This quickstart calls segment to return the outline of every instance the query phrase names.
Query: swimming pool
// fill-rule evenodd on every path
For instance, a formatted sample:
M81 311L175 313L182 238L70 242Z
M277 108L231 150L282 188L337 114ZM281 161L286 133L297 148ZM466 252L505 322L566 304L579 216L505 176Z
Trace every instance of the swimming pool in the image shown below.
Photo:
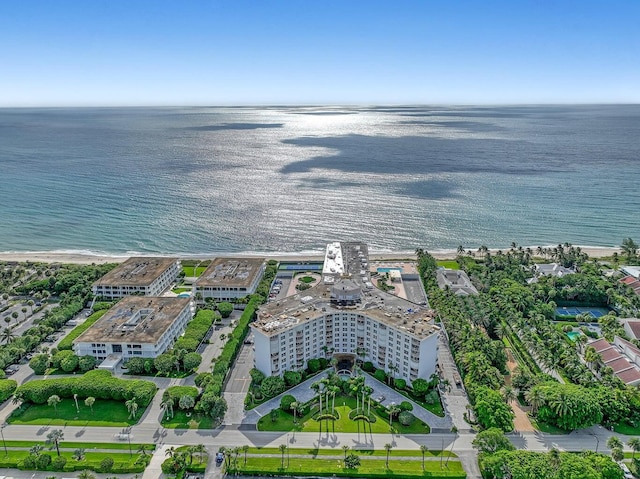
M393 271L398 271L402 272L403 270L402 268L394 267L378 267L377 270L377 272L382 273L387 273Z
M577 339L577 337L581 335L581 333L576 331L571 331L566 333L570 340L575 342Z

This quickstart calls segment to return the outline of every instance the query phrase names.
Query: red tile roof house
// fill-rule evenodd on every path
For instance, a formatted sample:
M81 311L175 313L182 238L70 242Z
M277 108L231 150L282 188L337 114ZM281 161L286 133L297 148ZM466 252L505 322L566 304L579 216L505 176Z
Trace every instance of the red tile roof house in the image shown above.
M633 386L640 384L640 350L631 343L619 337L615 337L613 345L604 339L600 339L587 344L598 352L604 365L612 368L615 375L626 384Z

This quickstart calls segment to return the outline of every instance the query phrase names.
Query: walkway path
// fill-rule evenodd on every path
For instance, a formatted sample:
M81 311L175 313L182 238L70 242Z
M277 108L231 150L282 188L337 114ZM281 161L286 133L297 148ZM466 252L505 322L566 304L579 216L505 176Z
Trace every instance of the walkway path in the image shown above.
M526 411L521 407L517 399L510 403L515 416L514 421L514 430L521 432L532 432L536 430L533 426ZM518 365L514 358L510 349L507 349L507 366L511 374L505 377L505 384L511 385L511 379L514 372Z

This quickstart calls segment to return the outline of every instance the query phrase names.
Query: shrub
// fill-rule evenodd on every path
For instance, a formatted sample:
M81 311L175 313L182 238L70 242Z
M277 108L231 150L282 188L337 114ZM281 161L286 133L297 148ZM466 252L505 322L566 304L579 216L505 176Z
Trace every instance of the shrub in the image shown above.
M320 359L319 357L320 365L320 370L322 370L326 369L329 363L327 359L322 357Z
M193 352L189 352L184 356L183 361L183 366L185 371L192 371L196 369L200 365L202 361L202 357L199 353Z
M130 374L135 375L142 375L145 371L144 365L146 361L142 358L131 358L126 362L126 366Z
M84 373L89 371L95 368L97 361L94 357L89 355L85 355L78 358L78 368L80 372Z
M37 463L37 456L30 454L24 458L22 465L23 465L23 468L28 469L36 469Z
M13 396L14 393L17 387L17 383L15 380L5 379L0 379L0 403L4 402L4 401Z
M110 472L114 466L114 462L113 458L107 456L101 461L100 466L100 471L103 472Z
M57 456L53 458L52 462L52 466L54 470L58 471L62 471L67 462L67 461L66 457L62 456Z
M141 380L129 380L114 378L110 372L102 370L94 370L77 377L53 379L33 380L26 383L17 388L15 394L27 402L38 404L45 404L50 396L57 395L62 398L72 398L75 392L81 400L91 396L98 399L111 399L119 401L135 398L140 406L146 407L152 400L157 388L153 382Z
M362 369L366 372L370 373L374 372L375 368L372 362L371 361L367 361L363 363Z
M172 386L167 388L163 394L163 400L169 397L173 400L174 404L177 405L183 396L190 396L195 402L199 396L199 392L197 388L192 386Z
M406 411L403 411L399 414L398 419L401 424L405 426L410 426L413 422L415 418L415 417L411 412L404 410Z
M44 453L37 456L36 463L38 469L45 469L51 464L52 460L52 458L50 454Z
M204 373L200 373L195 376L194 381L196 386L203 389L206 388L207 384L210 382L213 377L212 373L205 372Z
M411 402L407 401L402 401L399 405L400 410L403 411L411 411L413 410L413 406Z
M259 386L265 378L265 374L263 373L259 370L255 368L254 368L250 370L250 375L252 379L252 381L255 385Z
M79 360L77 355L73 354L66 357L60 361L60 368L65 372L69 373L75 371L79 364ZM57 354L63 354L62 353Z
M46 371L49 366L50 359L48 354L37 354L29 361L29 365L36 375L43 375Z
M52 367L57 369L61 368L61 365L62 361L70 357L75 357L75 353L73 351L69 350L62 350L64 351L60 351L53 355L51 359L51 363Z
M351 454L348 454L344 461L345 468L350 469L357 469L361 464L359 456L353 453L349 453Z
M286 371L284 374L284 380L287 386L290 387L296 386L302 382L302 375L300 372L294 371Z
M320 369L320 363L319 359L309 359L307 363L307 367L310 373L315 373L319 371Z
M394 380L394 386L396 389L403 390L406 388L406 380L405 380L401 378L397 378L395 379Z
M433 390L431 391L425 395L424 399L425 403L430 405L438 403L439 399L437 391Z
M292 395L287 394L282 397L280 403L280 409L284 411L289 412L291 409L291 405L298 400Z
M233 304L232 304L228 302L220 302L217 306L219 312L222 317L222 318L226 318L230 316L234 309Z
M379 381L384 383L386 380L386 375L385 371L381 369L377 369L374 374L375 379L376 379Z
M423 378L419 378L415 380L411 384L413 391L414 395L419 398L425 395L429 389L429 382Z
M173 354L169 353L163 353L155 358L153 362L154 368L161 374L167 375L171 373L175 367L176 359Z
M265 397L269 398L273 398L281 393L285 390L285 382L281 377L277 376L272 376L266 378L262 383L260 388Z
M187 324L183 336L178 339L175 344L174 349L184 349L188 352L195 352L214 322L214 312L210 310L200 310L192 320Z

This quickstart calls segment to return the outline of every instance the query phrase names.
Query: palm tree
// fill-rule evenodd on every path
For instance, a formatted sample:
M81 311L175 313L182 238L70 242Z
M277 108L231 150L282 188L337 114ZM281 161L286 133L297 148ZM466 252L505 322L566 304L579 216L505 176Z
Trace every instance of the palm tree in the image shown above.
M173 410L174 400L169 396L168 396L161 402L160 406L165 412L165 419L169 419L174 416L173 415Z
M81 461L84 459L85 455L85 449L83 448L79 448L75 450L72 457L77 461Z
M330 388L330 392L332 399L332 413L335 414L335 399L336 395L340 390L341 389L337 386L331 386Z
M189 455L189 464L190 466L193 462L193 454L197 452L197 446L189 446L187 449L187 451Z
M29 451L30 454L38 457L44 448L43 446L39 444L36 444L30 448Z
M640 439L634 437L628 440L627 444L632 450L633 451L632 456L632 460L634 459L635 455L636 452L640 452Z
M342 449L344 453L344 460L346 460L347 453L350 449L351 448L347 445L343 445L342 448Z
M90 407L92 413L93 413L93 409L92 408L96 400L94 397L87 397L84 402L86 406Z
M146 455L147 451L147 445L143 443L144 444L140 444L137 450L137 453L141 454L144 456Z
M543 394L541 390L534 387L529 390L525 395L526 402L528 402L532 409L531 411L533 415L536 415L538 408L543 404L544 400Z
M57 455L60 456L59 443L64 439L64 435L63 431L59 429L55 429L47 435L46 444L51 446L51 448L56 447Z
M390 452L393 448L393 445L389 443L387 443L384 446L385 451L386 449L386 467L388 470L389 466L389 458Z
M282 444L278 447L281 453L281 468L284 469L284 455L287 449L287 445L286 444Z
M508 405L516 399L516 394L514 388L510 386L504 385L501 391L503 399Z
M48 398L47 402L49 406L53 406L55 411L56 416L57 414L57 406L61 401L60 397L57 395L53 395Z
M424 472L425 466L425 453L429 451L428 447L426 445L422 444L421 446L420 444L420 450L422 454L422 468Z
M615 436L611 436L607 441L606 444L609 449L622 448L623 444L619 438Z
M9 327L5 327L0 334L0 340L6 344L10 343L16 338L16 334L13 332L13 328Z
M165 456L167 456L171 458L173 458L177 452L175 447L172 446L165 450Z
M293 411L294 415L294 424L297 424L297 413L300 405L302 404L297 401L293 401L295 402L291 403L290 408Z
M392 424L393 416L398 413L402 411L401 410L395 403L392 403L388 406L387 411L389 415L389 425L391 428Z
M246 467L247 459L247 453L249 449L249 446L245 444L245 445L242 446L241 449L243 451L244 455L244 464Z
M319 409L320 415L322 412L322 396L320 392L321 384L322 383L315 381L317 382L312 383L310 387L311 387L318 396L319 398Z
M129 418L135 418L138 409L138 405L135 399L135 398L125 401L125 405L129 413Z
M84 469L86 470L81 471L79 475L78 474L78 479L96 479L96 477L94 473L92 471L88 470Z

